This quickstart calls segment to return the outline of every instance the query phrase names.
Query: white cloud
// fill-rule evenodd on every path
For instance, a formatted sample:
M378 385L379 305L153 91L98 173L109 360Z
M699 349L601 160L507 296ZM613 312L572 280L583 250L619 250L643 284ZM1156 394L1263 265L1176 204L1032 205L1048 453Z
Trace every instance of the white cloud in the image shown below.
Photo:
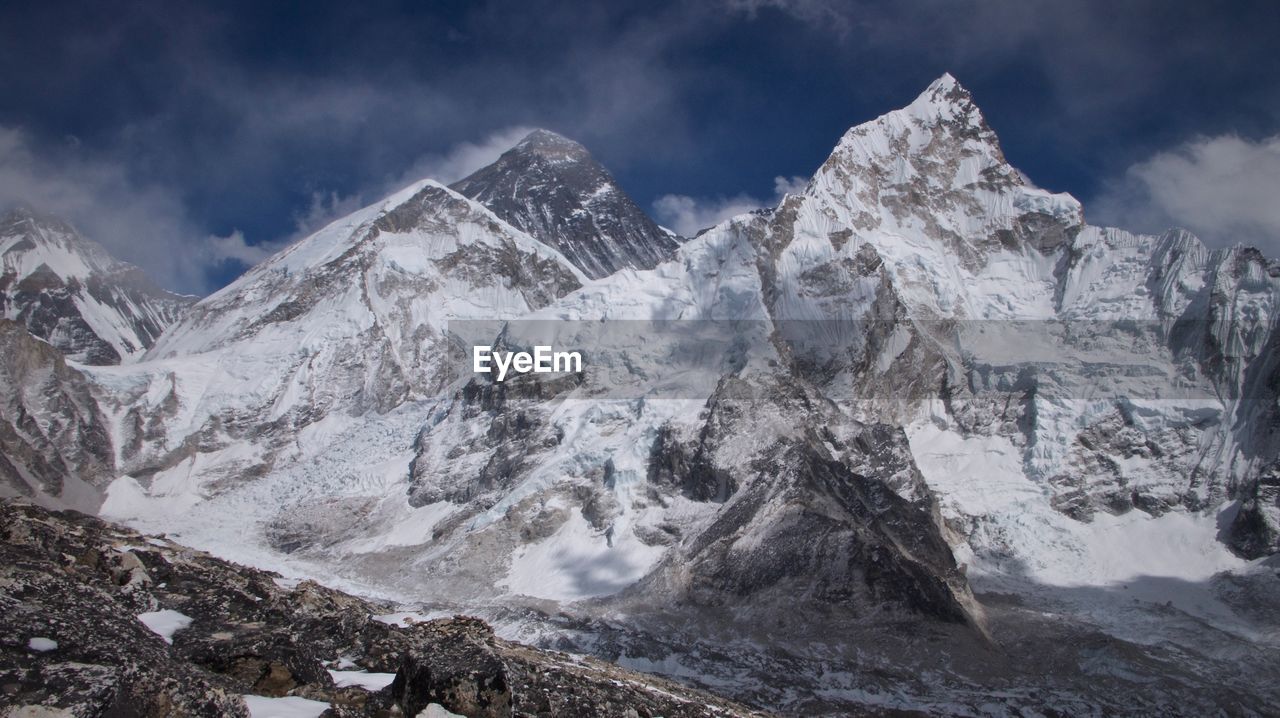
M761 200L745 194L740 194L732 197L696 198L685 195L668 194L660 197L653 202L655 217L659 223L686 237L692 237L699 231L714 226L727 219L759 208L776 206L786 194L800 194L808 182L807 178L776 176L774 180L774 197L770 200Z
M338 219L348 215L364 206L361 196L357 194L342 196L335 192L313 192L309 206L305 211L293 213L293 218L296 230L293 236L281 243L286 245L296 240L309 235Z
M242 232L236 230L226 237L210 236L208 240L210 254L215 261L225 259L237 261L247 267L258 264L273 254L276 248L268 245L251 245L247 243Z
M70 141L66 147L40 154L34 151L26 134L18 129L0 126L0 209L22 203L68 220L86 236L105 246L114 256L139 266L161 285L180 291L202 293L210 289L208 270L230 261L248 266L260 256L237 231L226 237L210 235L192 222L175 190L135 182L121 165L84 154L78 142Z
M1109 184L1106 191L1091 209L1098 219L1106 223L1156 233L1170 226L1186 227L1212 246L1227 246L1242 243L1258 246L1274 256L1280 248L1280 144L1280 135L1254 142L1232 134L1214 137L1201 137L1155 155L1130 167L1121 178Z
M653 202L655 217L660 224L686 237L692 237L699 231L713 226L731 217L762 207L764 203L745 195L741 195L731 198L697 199L684 195L667 194L658 198Z
M523 126L512 126L492 133L479 142L461 142L444 153L427 155L420 158L387 189L392 192L421 179L433 179L445 184L450 184L497 160L500 155L512 147L536 128Z
M809 183L809 178L798 176L794 176L789 178L782 176L778 176L774 178L775 201L780 202L784 196L788 194L797 195L803 193Z
M431 177L447 184L491 162L530 132L528 127L513 127L491 134L482 141L461 143L445 153L421 157L405 175L368 191L344 196L333 192L313 192L308 208L294 213L295 231L288 236L250 243L238 229L225 236L212 235L191 218L176 189L136 182L121 163L87 154L78 142L69 140L65 147L37 151L23 130L0 126L0 210L21 202L68 220L87 237L104 245L116 257L139 266L161 285L179 291L202 294L216 288L215 277L229 262L243 269L257 264L288 245L330 223L419 179Z

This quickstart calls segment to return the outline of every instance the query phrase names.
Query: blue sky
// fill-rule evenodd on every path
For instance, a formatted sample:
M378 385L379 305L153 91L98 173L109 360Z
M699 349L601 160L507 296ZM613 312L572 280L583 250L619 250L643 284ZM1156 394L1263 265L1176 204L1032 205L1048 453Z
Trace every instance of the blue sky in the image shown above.
M23 200L68 216L91 235L173 288L205 293L316 225L424 175L450 180L512 144L528 127L548 127L583 142L643 207L670 223L698 223L754 203L771 203L777 190L815 170L845 129L907 103L941 72L950 71L970 90L1001 138L1008 158L1039 185L1079 196L1090 220L1152 231L1174 224L1190 227L1215 247L1246 241L1280 255L1280 140L1280 3L1081 2L831 2L827 0L565 3L524 1L307 3L55 2L5 2L0 13L0 204Z

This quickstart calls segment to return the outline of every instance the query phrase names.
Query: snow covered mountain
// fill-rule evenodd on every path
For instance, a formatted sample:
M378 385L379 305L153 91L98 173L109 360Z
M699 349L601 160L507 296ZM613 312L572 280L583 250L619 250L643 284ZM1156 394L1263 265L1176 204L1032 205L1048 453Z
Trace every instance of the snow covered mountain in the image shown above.
M494 163L451 185L454 190L485 205L507 222L562 253L589 278L602 278L624 268L648 269L670 256L680 241L661 228L640 209L583 146L556 133L536 129Z
M94 373L116 404L121 469L158 487L170 479L191 487L261 475L281 456L291 457L311 428L331 414L337 418L387 412L435 396L450 385L446 323L457 319L514 317L525 314L580 286L584 278L563 256L499 220L485 208L433 182L423 181L334 223L280 253L192 307L136 365Z
M195 297L177 295L157 287L137 268L114 259L99 245L84 238L68 223L21 206L0 217L0 310L5 318L16 321L78 362L101 365L133 360L149 348L164 329L195 301Z
M848 130L801 194L785 197L774 211L736 216L663 256L647 221L623 213L630 204L579 146L542 131L453 189L424 180L301 241L190 309L137 363L82 369L109 441L95 460L115 463L99 512L227 556L403 600L421 610L481 612L513 636L599 654L791 712L914 709L945 713L985 711L994 694L1006 711L1201 713L1225 704L1248 713L1277 696L1240 678L1242 665L1280 669L1274 557L1280 532L1276 313L1280 267L1251 249L1210 250L1182 230L1151 237L1088 225L1076 199L1036 188L1009 164L971 95L948 74L904 108ZM587 350L583 372L495 381L468 371L455 351L481 340L518 349L548 338Z

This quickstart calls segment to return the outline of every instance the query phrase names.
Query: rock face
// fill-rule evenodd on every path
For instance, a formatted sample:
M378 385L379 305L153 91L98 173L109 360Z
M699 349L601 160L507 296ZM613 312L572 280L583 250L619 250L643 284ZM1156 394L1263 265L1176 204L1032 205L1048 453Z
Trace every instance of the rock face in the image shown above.
M680 241L654 223L623 191L609 174L580 144L547 130L536 130L496 161L450 186L458 192L485 205L502 219L562 253L587 276L596 280L624 268L649 269L670 256Z
M20 325L8 320L0 320L0 356L5 357L0 369L0 496L24 496L90 511L98 509L101 490L115 478L114 453L108 423L92 393L89 381L54 348L31 335Z
M196 298L172 293L155 286L138 268L115 260L101 246L80 236L72 226L54 217L43 216L27 208L17 208L0 217L0 315L18 322L33 334L47 341L76 361L97 365L117 364L138 357L153 344L164 328L173 323Z
M331 716L416 716L432 705L464 716L756 716L750 709L696 690L597 661L531 649L499 639L482 620L460 617L397 626L373 618L391 609L307 582L288 582L275 575L231 564L160 538L146 537L73 512L49 512L33 505L0 502L0 694L11 715L138 716L248 716L243 696L295 697L328 703ZM162 611L185 618L177 629L160 635L141 620ZM392 678L386 688L338 687L336 677Z
M697 459L686 473L678 462L672 474L685 486L705 486L691 493L701 501L717 501L725 506L700 532L688 534L649 581L663 583L679 600L707 605L744 604L741 609L764 615L788 605L794 608L810 604L855 615L869 615L888 606L902 607L931 618L969 623L983 630L984 618L946 542L930 496L919 504L905 499L885 480L899 472L851 467L850 457L860 455L864 462L884 461L897 445L899 456L908 456L906 436L890 427L848 427L820 396L791 385L775 386L767 398L755 393L761 389L729 381L714 395L696 450L712 453L708 464L713 482L697 481ZM725 444L743 435L757 438L763 445L746 465L736 465L722 452ZM758 411L763 402L783 416L809 415L812 423L792 433L777 434L769 429L772 418ZM656 452L650 463L672 465L670 458L682 452L670 447ZM914 472L909 462L902 462L901 471ZM832 451L833 440L845 449Z

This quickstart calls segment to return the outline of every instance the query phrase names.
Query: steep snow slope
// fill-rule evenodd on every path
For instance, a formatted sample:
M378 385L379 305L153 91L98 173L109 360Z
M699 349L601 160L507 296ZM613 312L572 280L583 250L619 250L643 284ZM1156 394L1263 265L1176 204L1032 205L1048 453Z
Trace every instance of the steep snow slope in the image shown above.
M101 246L80 236L74 228L57 218L40 215L27 208L16 208L0 218L0 310L5 318L17 321L34 334L50 342L70 358L89 364L114 364L138 358L152 344L164 328L174 322L196 298L173 294L156 286L137 268L114 259Z
M485 205L506 221L561 252L590 278L601 278L624 268L649 269L670 255L680 240L654 223L617 184L611 175L579 144L548 130L536 130L492 164L453 184L451 188Z

